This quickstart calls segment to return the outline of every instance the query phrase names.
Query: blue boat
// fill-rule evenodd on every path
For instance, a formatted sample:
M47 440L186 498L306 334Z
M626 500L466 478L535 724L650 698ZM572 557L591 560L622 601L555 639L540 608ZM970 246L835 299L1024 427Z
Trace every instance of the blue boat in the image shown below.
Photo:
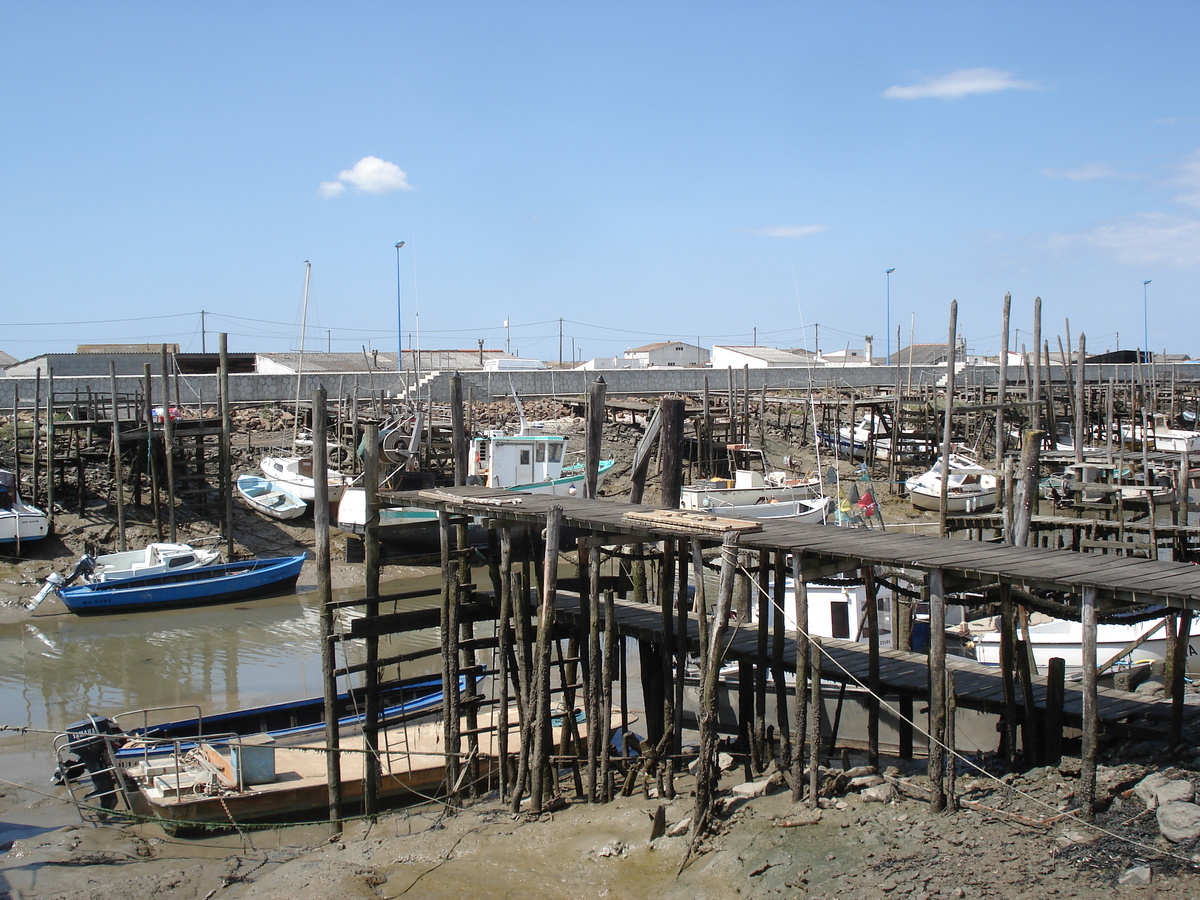
M259 559L176 571L115 581L76 585L60 589L58 595L69 610L78 614L147 610L218 603L293 589L306 557L302 554L290 557Z

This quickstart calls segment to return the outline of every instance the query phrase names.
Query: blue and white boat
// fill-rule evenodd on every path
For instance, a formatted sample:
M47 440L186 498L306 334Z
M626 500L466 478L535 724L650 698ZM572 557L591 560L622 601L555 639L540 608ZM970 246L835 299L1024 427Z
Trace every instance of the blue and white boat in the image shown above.
M293 589L307 556L301 554L290 557L260 559L187 569L153 575L65 587L56 592L68 609L79 614L146 610L217 603Z

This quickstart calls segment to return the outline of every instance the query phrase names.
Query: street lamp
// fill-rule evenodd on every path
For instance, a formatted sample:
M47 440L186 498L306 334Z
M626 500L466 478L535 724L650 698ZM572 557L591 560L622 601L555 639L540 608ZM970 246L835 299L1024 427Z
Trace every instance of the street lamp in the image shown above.
M395 245L396 253L397 295L398 350L397 361L397 371L402 373L403 369L402 361L403 341L402 333L401 299L400 256L400 250L404 245L405 241L398 241Z
M511 355L511 344L510 321L506 316L503 325L506 330L506 355Z
M891 352L890 346L890 276L895 270L894 266L885 270L887 286L886 319L887 334L886 347L887 349L886 364L890 365Z
M1143 282L1144 316L1144 348L1143 346L1144 361L1149 362L1148 324L1148 286L1152 280L1146 280Z

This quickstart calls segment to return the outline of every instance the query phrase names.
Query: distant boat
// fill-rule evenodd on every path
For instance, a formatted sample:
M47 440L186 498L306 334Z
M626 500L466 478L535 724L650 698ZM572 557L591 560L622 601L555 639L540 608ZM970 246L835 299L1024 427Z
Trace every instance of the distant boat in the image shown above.
M832 503L831 497L821 497L799 500L769 500L765 502L746 505L712 505L706 510L716 516L758 520L785 520L790 523L797 522L816 524L824 524L833 518Z
M32 542L46 537L48 530L48 521L45 512L24 502L20 495L17 477L12 471L0 469L0 544L15 544L18 550L22 542Z
M997 496L997 477L964 452L958 451L949 455L946 491L948 512L964 512L971 513L994 507ZM940 456L931 469L919 475L910 478L904 483L914 508L926 510L939 510L944 469L943 460Z
M237 478L236 487L239 495L245 503L253 509L271 517L284 520L295 518L304 514L308 508L307 504L284 486L261 476L244 474Z
M260 468L268 480L272 482L280 489L289 492L296 498L306 503L313 503L316 498L316 482L313 477L314 463L313 458L302 456L267 456L260 461ZM341 497L346 487L354 483L355 479L336 470L328 469L327 474L328 498L330 503L337 502Z
M771 470L765 452L761 449L745 444L729 444L726 449L730 459L731 477L709 479L682 486L680 507L684 509L704 510L723 515L728 508L811 499L819 494L821 480L817 476L792 477L787 472Z
M514 491L565 496L582 495L585 473L583 463L565 464L567 436L539 433L535 426L524 424L516 436L494 429L472 440L467 482ZM337 528L350 533L364 534L366 519L366 498L364 488L354 487L346 490L338 507ZM384 529L392 528L393 535L402 528L432 526L437 520L436 510L384 506L379 511L379 526ZM601 485L616 461L599 460L597 486Z
M71 586L59 589L57 594L69 610L78 613L94 613L148 610L184 606L205 605L288 590L294 587L306 557L302 554L291 557L260 559L187 569L155 575L134 577L121 580Z
M897 462L910 463L929 458L931 447L930 443L912 434L903 433L898 436L892 433L890 421L881 413L868 411L857 424L843 424L835 431L820 427L816 428L816 437L821 446L846 458L866 459L870 452L875 461L885 462L894 457Z

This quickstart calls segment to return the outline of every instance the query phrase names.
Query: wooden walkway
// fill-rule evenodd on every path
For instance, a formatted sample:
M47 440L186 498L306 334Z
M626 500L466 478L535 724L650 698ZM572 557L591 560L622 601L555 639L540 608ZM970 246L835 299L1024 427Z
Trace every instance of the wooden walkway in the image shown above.
M1170 702L1148 699L1143 695L1107 688L1098 688L1098 717L1105 731L1139 737L1162 736L1172 716ZM947 656L947 668L952 672L957 706L1000 715L1004 710L1003 682L1000 669L957 656ZM881 694L919 699L928 697L928 657L924 654L879 648ZM831 638L820 639L826 655L822 667L822 679L854 685L868 683L869 650L865 643ZM626 600L615 600L617 628L622 636L662 644L662 612L658 606ZM726 660L758 662L756 626L733 628ZM1064 723L1079 728L1084 698L1080 686L1068 681L1065 688ZM559 592L555 614L578 627L586 628L578 596ZM795 672L797 635L788 630L785 637L783 660L785 671ZM1033 706L1044 711L1048 685L1045 676L1032 676ZM699 629L696 617L688 615L688 650L699 652ZM1200 722L1200 708L1185 707L1185 722ZM1024 706L1019 681L1015 686L1018 716Z
M951 590L1002 583L1026 590L1058 590L1080 594L1084 588L1095 589L1098 609L1116 605L1166 606L1200 612L1200 566L1164 561L1081 553L882 531L765 520L757 531L741 533L740 547L749 550L783 550L801 554L806 570L849 571L866 566L885 566L929 571L941 569ZM413 505L483 516L516 525L541 526L553 505L563 507L563 525L590 534L607 536L614 543L636 543L699 535L715 545L721 541L719 518L698 512L689 518L676 516L676 524L654 524L629 518L656 512L655 508L602 499L594 500L471 487L397 493L392 497Z

